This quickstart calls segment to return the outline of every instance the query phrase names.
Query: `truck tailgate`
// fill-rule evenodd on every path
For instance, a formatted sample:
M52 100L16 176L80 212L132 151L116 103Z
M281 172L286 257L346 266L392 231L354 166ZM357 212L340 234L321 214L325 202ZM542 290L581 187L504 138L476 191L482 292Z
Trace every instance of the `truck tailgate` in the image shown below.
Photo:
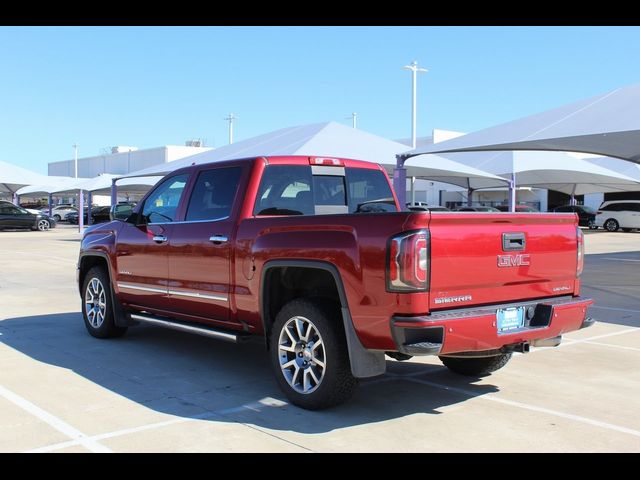
M576 284L577 250L576 218L574 214L488 213L433 213L429 225L431 243L430 309L434 310L466 307L470 306L553 296L573 294Z

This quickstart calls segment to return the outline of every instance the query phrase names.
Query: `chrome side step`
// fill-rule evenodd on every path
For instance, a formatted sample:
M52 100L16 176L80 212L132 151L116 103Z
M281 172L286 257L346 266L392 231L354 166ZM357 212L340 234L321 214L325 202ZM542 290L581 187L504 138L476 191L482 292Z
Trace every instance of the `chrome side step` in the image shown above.
M197 324L190 324L162 317L158 317L153 315L141 313L130 313L131 319L143 323L155 325L167 328L195 334L214 338L234 343L239 343L249 339L250 335L244 333L219 330Z

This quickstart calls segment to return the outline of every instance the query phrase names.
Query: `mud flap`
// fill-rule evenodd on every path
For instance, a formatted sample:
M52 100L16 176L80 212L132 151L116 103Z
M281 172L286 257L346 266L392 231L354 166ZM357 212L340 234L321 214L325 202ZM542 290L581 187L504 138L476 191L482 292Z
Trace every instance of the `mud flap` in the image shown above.
M355 331L350 314L349 308L341 308L350 360L352 374L357 378L364 378L376 376L384 374L386 370L386 362L384 352L380 352L368 350L363 347Z

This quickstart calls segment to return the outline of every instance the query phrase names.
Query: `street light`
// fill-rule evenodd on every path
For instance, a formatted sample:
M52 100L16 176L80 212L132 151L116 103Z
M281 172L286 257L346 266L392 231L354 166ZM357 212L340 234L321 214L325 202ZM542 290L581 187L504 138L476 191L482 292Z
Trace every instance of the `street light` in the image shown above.
M417 137L417 72L427 72L428 70L423 68L419 68L417 61L414 60L411 64L402 68L412 71L412 132L411 141L412 149L416 149ZM397 161L397 165L393 172L394 187L402 208L404 208L406 203L406 170L404 167L404 160L398 157ZM415 200L414 178L412 178L411 185L412 204Z
M418 68L418 63L414 60L411 64L403 67L405 69L412 71L412 148L415 149L416 147L417 125L417 72L426 72L429 70L422 68Z
M74 150L74 164L75 178L78 178L78 168L77 153L77 149L78 145L74 143L72 146L73 146Z
M229 144L233 144L233 122L238 118L232 113L230 113L229 116L224 119L225 120L229 122Z

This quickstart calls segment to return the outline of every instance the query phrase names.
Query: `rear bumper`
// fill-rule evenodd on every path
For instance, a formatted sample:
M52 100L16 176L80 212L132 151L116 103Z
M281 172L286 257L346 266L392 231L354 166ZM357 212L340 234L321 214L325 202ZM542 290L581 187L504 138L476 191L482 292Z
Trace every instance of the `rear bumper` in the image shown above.
M586 316L588 308L594 300L577 297L563 297L551 299L464 309L450 310L417 317L402 317L394 316L391 320L391 332L398 351L411 355L436 355L463 352L476 352L500 349L505 346L560 336L564 333L591 326L596 321ZM496 326L496 313L498 309L518 306L533 307L535 312L532 318L526 320L524 327L504 333L498 333Z

